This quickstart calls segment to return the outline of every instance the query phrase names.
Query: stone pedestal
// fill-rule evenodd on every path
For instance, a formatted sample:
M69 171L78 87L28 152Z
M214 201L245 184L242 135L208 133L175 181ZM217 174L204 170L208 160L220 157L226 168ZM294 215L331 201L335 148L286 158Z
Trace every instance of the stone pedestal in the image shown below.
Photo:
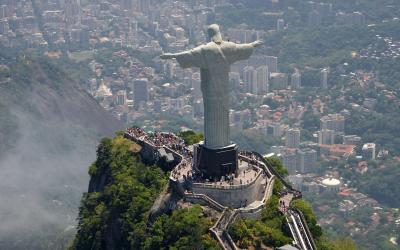
M213 179L220 180L222 176L230 175L232 173L236 174L238 169L238 152L236 144L234 144L224 147L216 149L211 149L206 147L202 144L194 144L194 155L193 160L194 168L200 170L203 174L204 177L213 180Z

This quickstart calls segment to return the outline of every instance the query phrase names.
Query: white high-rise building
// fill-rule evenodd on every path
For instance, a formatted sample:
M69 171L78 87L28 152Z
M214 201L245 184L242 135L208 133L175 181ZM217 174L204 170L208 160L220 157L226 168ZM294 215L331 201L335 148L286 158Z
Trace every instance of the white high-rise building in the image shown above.
M258 93L257 84L257 72L252 66L248 66L244 68L244 71L243 75L244 79L243 78L245 88L245 92L253 94L257 94Z
M269 79L268 67L266 66L261 66L256 69L257 73L257 86L258 94L264 94L268 92L268 77Z
M286 131L286 141L285 146L289 148L298 148L300 143L300 130L296 128L293 128Z
M376 144L374 143L367 143L363 145L362 150L362 154L364 159L367 160L375 160L376 154Z
M326 69L322 69L321 72L321 88L323 89L327 89L328 87L328 70Z
M117 105L126 105L127 101L127 97L126 90L119 90L117 93Z
M301 74L297 71L291 75L291 88L293 89L297 89L301 87Z
M277 68L278 59L277 57L271 56L266 56L266 64L270 73L274 73L278 72L278 66Z
M284 19L278 19L277 22L277 31L283 31L285 27L285 23Z

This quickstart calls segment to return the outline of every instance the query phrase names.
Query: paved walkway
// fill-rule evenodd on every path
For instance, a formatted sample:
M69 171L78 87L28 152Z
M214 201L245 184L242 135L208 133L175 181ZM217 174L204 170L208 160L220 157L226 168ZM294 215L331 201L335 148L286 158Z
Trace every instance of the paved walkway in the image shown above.
M285 207L289 207L290 204L294 196L292 193L289 193L285 195L280 198L280 203L278 204L281 204L285 206Z

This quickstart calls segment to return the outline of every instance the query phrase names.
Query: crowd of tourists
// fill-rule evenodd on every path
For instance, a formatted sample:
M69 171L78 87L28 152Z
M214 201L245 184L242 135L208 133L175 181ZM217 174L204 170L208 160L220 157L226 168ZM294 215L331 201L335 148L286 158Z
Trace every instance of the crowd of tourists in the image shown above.
M146 135L146 133L143 129L136 127L131 127L133 128L128 128L127 131L130 135L135 137L139 138Z
M193 174L191 166L192 156L193 158L192 152L188 150L187 146L184 140L172 133L160 132L159 131L155 132L146 133L143 129L135 127L127 129L128 134L139 139L144 141L156 147L163 147L163 146L175 151L183 156L182 160L172 172L172 177L176 179L184 179L191 178Z
M183 180L185 180L192 177L192 170L191 163L186 161L187 160L183 160L182 162L175 167L171 173L171 176L175 179L177 180L183 178Z
M191 155L187 149L187 145L185 144L184 140L172 133L160 132L159 131L155 132L146 133L143 129L135 127L134 128L130 128L126 130L130 135L147 142L151 144L156 147L160 147L164 146L183 154L183 156L191 156Z
M189 151L187 146L183 139L177 136L173 133L167 132L158 132L160 131L146 133L142 128L135 127L127 129L127 133L133 137L144 141L156 147L161 147L165 146L183 156L182 161L175 167L171 173L171 176L175 179L179 179L188 180L196 182L201 182L208 181L204 177L202 172L192 169L192 160L193 156L191 151ZM258 165L259 161L257 157L250 152L242 151L241 150L240 154L246 157L246 161L250 160L249 164L254 165ZM219 181L220 185L224 184L230 185L234 185L235 175L228 175L223 177L219 180L208 180L211 181ZM238 178L241 184L249 183L253 179L242 180L242 178Z

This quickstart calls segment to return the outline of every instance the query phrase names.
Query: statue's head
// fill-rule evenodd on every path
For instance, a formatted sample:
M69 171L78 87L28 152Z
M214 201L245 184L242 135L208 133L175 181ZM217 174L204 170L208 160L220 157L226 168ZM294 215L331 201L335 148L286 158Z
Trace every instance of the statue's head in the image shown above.
M208 28L207 30L208 34L209 41L212 41L218 44L222 42L222 37L220 32L219 25L215 24L211 24Z

